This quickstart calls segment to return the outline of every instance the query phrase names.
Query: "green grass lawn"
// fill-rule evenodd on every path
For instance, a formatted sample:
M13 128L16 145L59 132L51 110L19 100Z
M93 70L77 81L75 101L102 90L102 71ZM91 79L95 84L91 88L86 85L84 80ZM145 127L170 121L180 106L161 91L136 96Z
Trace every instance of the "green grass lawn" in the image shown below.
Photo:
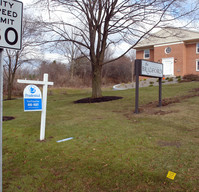
M10 101L4 101L4 116L15 116L15 120L3 122L3 192L64 192L68 191L73 192L126 192L161 191L165 192L178 191L199 191L199 128L198 124L199 120L199 97L194 97L183 100L179 103L172 104L161 108L152 108L146 112L141 113L137 115L133 113L135 100L135 90L117 91L113 91L110 89L104 89L103 96L122 96L123 100L117 100L109 102L88 104L74 104L73 101L91 96L91 89L51 89L51 95L48 96L46 133L46 138L45 142L39 142L40 128L40 120L41 116L40 112L23 112L23 100L19 99ZM166 98L192 94L191 90L199 87L199 82L193 82L170 85L163 85L163 97ZM158 87L148 87L146 88L140 88L140 105L143 106L149 102L158 100ZM169 170L177 174L174 180L171 180L166 177ZM56 141L73 136L73 140L57 143ZM166 113L163 115L154 112L162 110Z

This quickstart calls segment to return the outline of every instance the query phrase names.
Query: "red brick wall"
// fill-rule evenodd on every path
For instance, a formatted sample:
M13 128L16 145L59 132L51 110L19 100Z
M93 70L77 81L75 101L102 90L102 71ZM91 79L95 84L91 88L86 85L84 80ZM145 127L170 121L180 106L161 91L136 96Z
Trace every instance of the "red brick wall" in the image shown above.
M179 43L181 44L168 45L166 46L154 47L154 49L150 49L150 56L149 61L160 62L162 62L162 58L174 58L174 75L177 76L183 76L186 74L195 74L199 75L199 71L196 71L196 59L199 59L199 54L196 53L196 43L189 44ZM136 50L136 59L144 59L144 50ZM165 48L166 48L169 47L171 48L171 52L170 54L166 54L165 52Z
M136 59L144 59L144 50L136 50ZM154 61L154 49L150 49L150 58L146 60L153 61Z
M154 57L154 61L157 62L162 62L162 58L174 58L174 75L176 76L183 75L184 71L183 66L183 56L184 44L175 44L173 45L169 45L165 46L157 47L154 48L155 53ZM167 54L166 55L165 50L168 47L172 48L171 49L171 53Z
M144 59L143 54L144 54L144 50L136 50L136 59Z
M186 74L195 74L199 75L199 72L197 71L196 70L196 59L199 59L199 54L196 53L196 43L192 43L194 44L187 44L186 47L186 51L187 49L186 54L187 52L186 56L187 54L186 60L187 64L186 69Z

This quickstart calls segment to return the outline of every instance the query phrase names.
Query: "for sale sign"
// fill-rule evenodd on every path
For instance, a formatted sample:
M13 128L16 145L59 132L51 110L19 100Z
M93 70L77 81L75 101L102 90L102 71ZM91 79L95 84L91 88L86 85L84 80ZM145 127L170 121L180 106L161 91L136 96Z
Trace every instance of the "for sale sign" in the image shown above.
M41 111L42 109L42 98L40 89L37 86L33 85L29 85L27 86L26 86L23 93L24 99L24 111Z
M7 48L20 50L21 49L21 45L22 37L21 39L22 33L22 27L23 7L23 3L19 1L11 0L0 0L0 47L3 48Z

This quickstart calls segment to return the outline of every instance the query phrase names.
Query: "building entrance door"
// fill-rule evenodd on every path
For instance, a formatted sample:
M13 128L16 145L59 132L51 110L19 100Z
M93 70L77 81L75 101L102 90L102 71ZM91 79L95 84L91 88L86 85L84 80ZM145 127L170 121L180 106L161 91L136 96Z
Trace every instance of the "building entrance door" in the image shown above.
M164 58L162 59L163 67L163 75L169 76L173 76L174 74L174 58Z

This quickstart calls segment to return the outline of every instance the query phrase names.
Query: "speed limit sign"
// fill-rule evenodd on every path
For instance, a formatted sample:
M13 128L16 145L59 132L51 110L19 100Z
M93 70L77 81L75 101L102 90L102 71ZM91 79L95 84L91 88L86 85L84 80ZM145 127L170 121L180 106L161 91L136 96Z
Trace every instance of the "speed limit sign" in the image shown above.
M23 3L19 1L11 0L0 0L0 48L5 48L21 50L22 34L22 27L23 7Z

